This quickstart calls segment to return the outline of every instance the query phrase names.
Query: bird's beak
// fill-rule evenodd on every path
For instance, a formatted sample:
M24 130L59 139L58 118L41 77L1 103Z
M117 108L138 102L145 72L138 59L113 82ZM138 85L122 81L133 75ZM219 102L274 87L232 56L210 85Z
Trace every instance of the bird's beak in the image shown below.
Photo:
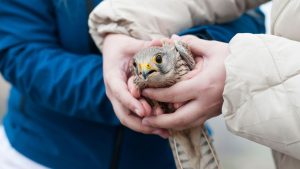
M151 65L146 63L147 64L141 64L139 65L141 72L141 74L144 80L146 80L151 73L156 72L156 70L152 69Z
M148 72L146 71L142 71L142 76L144 80L147 79L148 75Z

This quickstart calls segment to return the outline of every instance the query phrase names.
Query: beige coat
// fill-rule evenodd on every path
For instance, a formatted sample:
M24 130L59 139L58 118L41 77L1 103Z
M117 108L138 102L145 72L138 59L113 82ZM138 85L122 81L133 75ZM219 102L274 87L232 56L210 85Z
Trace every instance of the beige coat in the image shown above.
M223 96L224 100L223 113L228 129L235 134L272 148L277 169L293 169L300 168L300 45L300 0L274 0L271 19L271 35L238 34L230 41L230 55L225 62L227 77ZM248 9L253 8L268 0L106 0L95 8L89 18L90 33L100 49L104 36L108 33L120 33L146 40L164 37L168 37L172 34L197 24L226 22L239 16Z

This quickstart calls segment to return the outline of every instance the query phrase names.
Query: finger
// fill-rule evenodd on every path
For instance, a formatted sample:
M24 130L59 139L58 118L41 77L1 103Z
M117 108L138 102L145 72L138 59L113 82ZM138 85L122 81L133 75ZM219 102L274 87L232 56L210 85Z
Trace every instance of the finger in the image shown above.
M192 79L189 80L181 81L168 88L156 88L158 89L151 88L143 90L142 95L149 98L162 102L174 103L179 102L184 102L193 99L195 96L195 92L185 92L188 91L193 90L194 86Z
M150 41L139 40L131 38L134 40L130 41L130 42L127 47L127 51L126 51L129 56L132 56L142 49L147 48L152 46L156 46L154 45L157 44L159 45L159 43L155 41L154 42Z
M205 118L201 118L197 120L192 123L191 124L189 127L189 128L200 127L198 126L203 126L205 122Z
M143 117L145 113L145 112L141 103L130 94L126 84L120 78L114 77L116 78L111 79L109 84L112 95L123 105L126 105L131 111L135 112L138 116Z
M173 113L168 114L164 114L157 116L153 116L144 118L142 122L145 126L146 125L156 128L162 128L169 129L182 130L189 127L194 121L200 118L203 116L201 112L202 112L197 102L195 101L191 101L177 110Z
M196 65L194 69L183 76L182 75L181 80L186 80L190 79L194 77L199 73L201 72L203 65L203 61L204 61L202 57L197 57L195 58L196 62Z
M204 40L192 35L186 35L181 37L181 41L182 41L188 44L189 47L193 54L199 54L203 56L204 55L206 55L211 48L213 44L212 44L213 42L206 40Z
M163 138L167 139L170 135L167 129L159 129L146 126L142 124L142 119L130 113L128 109L127 109L119 103L116 99L112 99L112 104L114 108L114 110L120 121L123 125L137 132L143 133L146 134L153 134L158 135Z
M170 137L170 135L169 131L165 129L160 129L162 130L156 130L152 133L158 135L163 138L166 139L169 137Z
M200 111L201 117L196 120L192 123L190 125L188 128L196 127L199 126L203 126L205 122L211 118L212 118L221 114L222 104L223 103L217 102L218 103L210 104L212 105L205 107L207 108L203 108L201 112Z
M193 69L193 70L189 72L183 76L182 75L181 80L188 80L194 77L198 74L200 70L198 69Z
M160 106L156 106L156 108L154 110L154 115L158 116L159 115L160 115L164 113Z
M174 108L177 109L181 107L181 106L185 104L182 102L179 103L174 103Z
M126 116L127 114L129 115L130 113L129 114L128 112L129 110L125 108L126 107L120 105L116 99L111 99L114 110L116 113L116 114L120 120L121 124L137 132L141 132L145 134L154 134L159 136L165 139L166 139L171 136L170 135L169 131L165 129L158 129L152 128L148 126L142 126L139 124L142 124L140 119L138 117L134 116L130 116L127 119ZM122 114L122 112L127 112L125 113ZM134 122L135 121L137 122Z
M151 41L150 46L162 46L162 44L161 40L157 39L155 39Z
M161 44L167 43L165 44L173 44L173 40L172 40L168 38L162 38L161 40L160 38Z
M145 116L150 116L152 111L152 108L151 107L145 99L141 99L138 101L140 101L143 106L143 107L145 111Z
M140 90L134 83L134 76L131 76L128 81L128 88L133 97L138 98L140 98L141 94L140 95Z
M202 66L203 61L203 57L195 57L195 60L197 64L196 64L196 67L199 66L197 67ZM202 63L200 64L197 63Z
M221 114L221 111L219 110L215 111L217 110L212 110L212 111L204 113L203 112L203 116L192 123L191 124L189 127L190 128L199 126L203 126L208 119L209 121L209 119L217 116Z
M118 118L123 125L137 132L140 132L145 134L149 134L156 130L156 129L149 126L144 126L142 123L142 119L130 113L130 111L123 106L117 99L113 98L112 100L112 104L115 112Z

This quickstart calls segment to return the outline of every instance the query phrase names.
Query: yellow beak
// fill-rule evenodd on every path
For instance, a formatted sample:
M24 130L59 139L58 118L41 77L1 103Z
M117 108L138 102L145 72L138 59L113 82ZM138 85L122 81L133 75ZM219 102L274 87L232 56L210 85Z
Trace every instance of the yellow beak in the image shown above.
M156 71L157 70L152 69L151 65L147 63L143 63L139 65L140 71L142 75L143 79L147 79L148 76L152 73Z

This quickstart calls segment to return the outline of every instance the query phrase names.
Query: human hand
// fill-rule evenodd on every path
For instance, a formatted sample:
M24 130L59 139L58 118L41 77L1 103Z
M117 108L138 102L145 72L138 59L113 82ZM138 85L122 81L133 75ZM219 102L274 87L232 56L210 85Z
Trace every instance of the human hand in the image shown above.
M222 42L201 40L193 36L184 36L185 37L178 39L188 44L195 57L201 57L202 61L196 64L202 64L201 66L197 66L197 68L191 72L193 75L188 74L189 78L177 83L169 88L153 89L145 89L142 94L146 97L162 102L177 103L187 102L173 113L169 114L164 114L157 116L145 117L143 120L143 124L153 127L169 129L181 130L201 125L208 119L221 113L221 109L223 101L222 96L226 75L224 63L225 58L227 57L229 53L228 44Z
M141 92L139 88L134 82L135 77L133 76L131 76L128 81L128 88L131 94L140 101L146 111L145 117L148 116L159 115L163 113L163 111L160 106L156 105L155 108L151 107L144 97L141 96ZM168 38L165 38L161 39L153 40L153 43L155 40L155 46L159 46L162 47L164 43L171 44L175 45L174 44L174 41ZM172 107L176 109L180 107L184 103L174 103ZM189 78L193 76L193 73L191 72L189 72L189 76L186 76L181 79ZM199 58L195 58L197 64L198 61L196 60L202 60ZM198 66L199 66L199 64L195 65ZM193 70L194 74L195 72Z
M128 77L130 73L129 67L131 63L131 59L136 52L143 48L153 45L153 43L132 38L125 35L117 34L110 34L105 37L102 50L104 63L103 68L104 80L106 89L106 93L112 104L115 112L121 123L125 126L135 131L147 134L157 134L165 138L165 134L163 130L151 127L152 126L144 126L142 123L142 119L141 117L145 116L146 112L141 103L129 93L127 83Z
M140 103L142 104L145 111L145 115L144 117L156 115L159 115L163 113L162 109L158 106L153 109L145 99L141 96L141 92L139 88L134 84L134 76L131 76L128 81L128 88L130 92L135 98L139 99Z

